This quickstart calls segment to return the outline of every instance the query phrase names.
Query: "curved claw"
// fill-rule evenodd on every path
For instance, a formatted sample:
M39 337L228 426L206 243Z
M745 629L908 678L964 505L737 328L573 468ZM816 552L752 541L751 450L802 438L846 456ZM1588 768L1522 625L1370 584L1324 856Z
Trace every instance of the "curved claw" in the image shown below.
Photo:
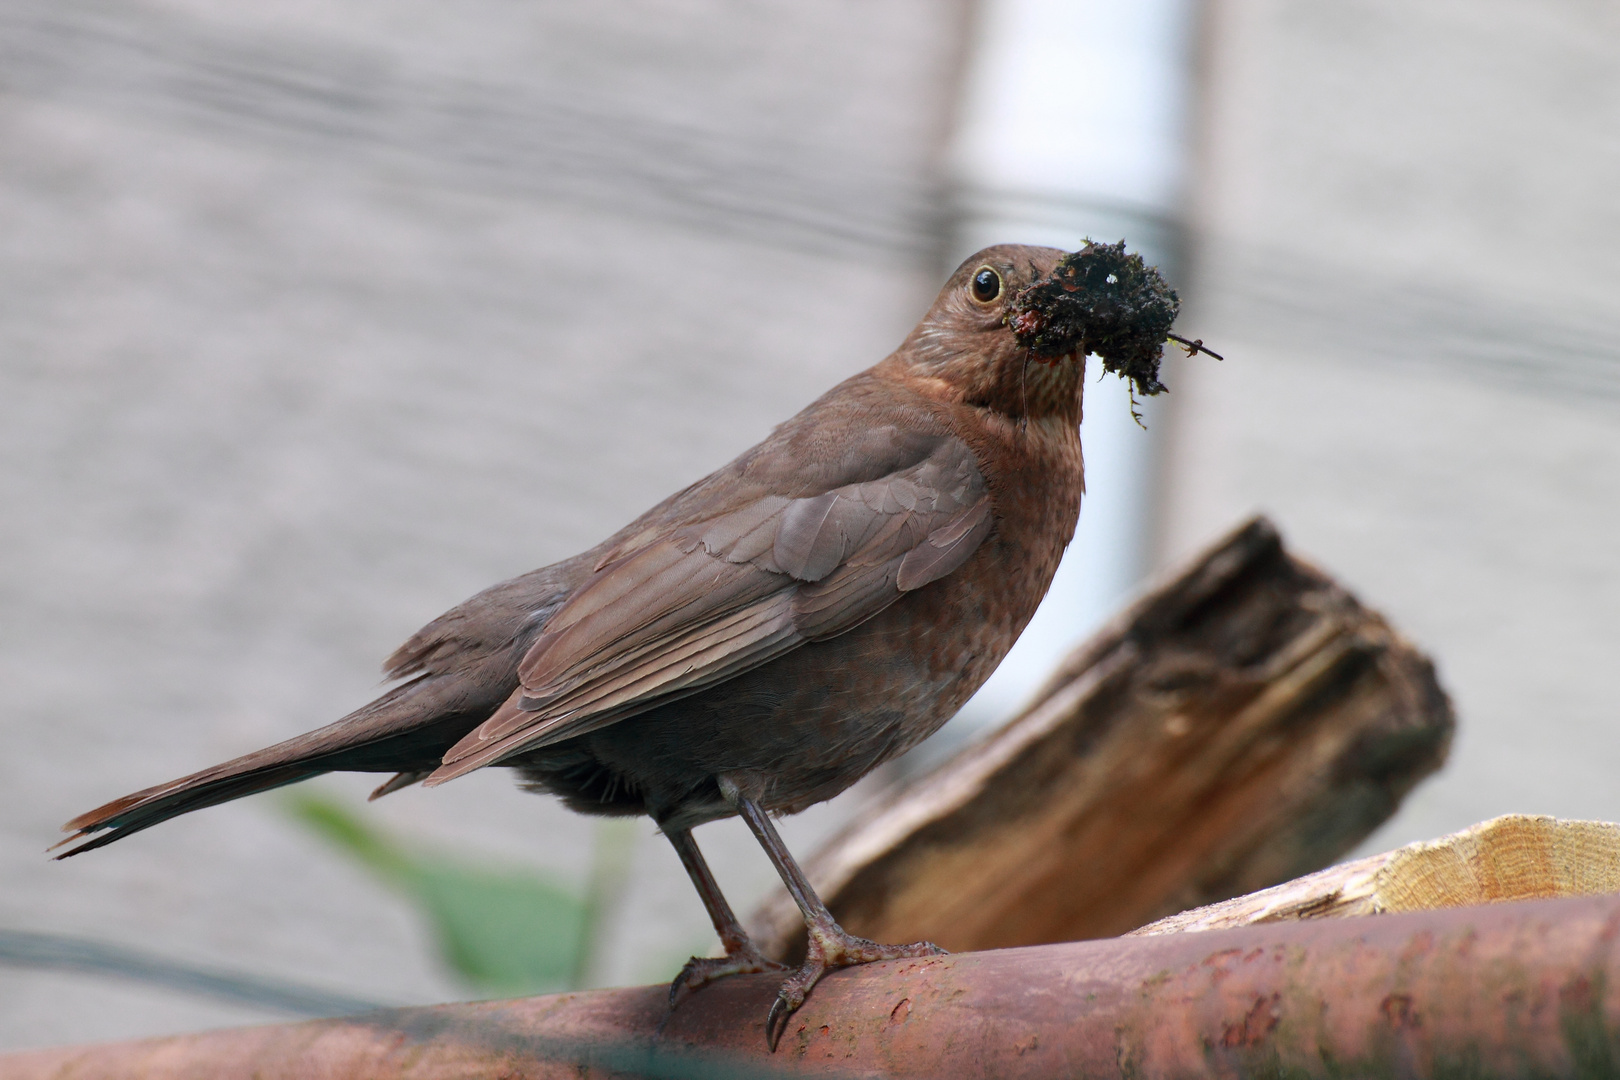
M785 1032L789 1018L802 1002L802 995L798 1003L790 1004L784 993L779 993L768 1014L766 1024L766 1037L770 1052L774 1053L780 1040L781 1035Z
M929 942L920 942L904 945L882 945L846 933L834 924L830 929L812 928L805 962L782 985L766 1019L766 1037L770 1051L774 1053L792 1015L804 1002L813 988L827 971L890 959L911 958L946 954L946 950Z
M767 958L751 946L733 951L722 957L691 957L672 981L669 990L669 1009L671 1013L694 991L712 982L729 975L757 973L772 970L786 970L786 966Z

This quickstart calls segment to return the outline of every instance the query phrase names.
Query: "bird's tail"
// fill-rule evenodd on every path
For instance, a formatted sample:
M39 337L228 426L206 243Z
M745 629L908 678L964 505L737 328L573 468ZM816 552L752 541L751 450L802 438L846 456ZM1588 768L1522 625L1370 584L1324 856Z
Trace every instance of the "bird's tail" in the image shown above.
M175 816L307 779L333 770L398 773L375 792L379 795L403 787L433 771L446 749L487 717L493 705L469 700L452 681L425 674L330 725L197 773L119 798L68 822L63 829L73 834L51 849L82 841L56 857L60 859L98 848Z
M98 833L102 833L55 856L60 859L98 848L175 816L316 776L328 770L296 763L254 767L252 760L280 748L273 747L171 782L139 791L115 800L69 821L63 828L73 834L52 847L52 851Z

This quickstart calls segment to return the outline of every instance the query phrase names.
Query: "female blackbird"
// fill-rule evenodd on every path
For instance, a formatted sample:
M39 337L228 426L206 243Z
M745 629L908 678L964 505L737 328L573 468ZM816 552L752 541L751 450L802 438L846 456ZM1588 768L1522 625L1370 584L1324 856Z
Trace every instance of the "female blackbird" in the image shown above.
M724 958L692 959L671 986L671 1008L690 991L722 975L777 967L756 950L723 897L691 835L695 825L742 815L798 903L809 929L808 959L784 983L766 1024L771 1045L818 978L829 968L940 951L930 944L877 945L839 928L785 847L770 819L826 800L931 734L986 680L1032 616L1076 527L1083 486L1080 440L1083 354L1080 335L1067 347L1048 332L1034 350L1009 325L1009 305L1052 278L1064 251L997 245L964 261L901 347L878 365L841 383L730 464L672 496L590 551L489 588L425 626L385 663L388 676L408 680L334 724L198 773L119 799L69 822L75 855L189 811L335 770L395 772L373 797L422 781L430 787L490 764L515 768L531 790L557 794L579 812L650 815L680 855L726 949Z

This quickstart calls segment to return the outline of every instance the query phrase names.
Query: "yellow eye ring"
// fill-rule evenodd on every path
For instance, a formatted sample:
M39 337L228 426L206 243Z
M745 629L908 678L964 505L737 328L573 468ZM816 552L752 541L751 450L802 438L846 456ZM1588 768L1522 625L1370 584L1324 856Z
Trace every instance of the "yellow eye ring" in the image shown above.
M996 300L1002 293L1002 280L998 272L988 266L982 266L974 272L970 282L970 292L975 301L982 304L988 304Z

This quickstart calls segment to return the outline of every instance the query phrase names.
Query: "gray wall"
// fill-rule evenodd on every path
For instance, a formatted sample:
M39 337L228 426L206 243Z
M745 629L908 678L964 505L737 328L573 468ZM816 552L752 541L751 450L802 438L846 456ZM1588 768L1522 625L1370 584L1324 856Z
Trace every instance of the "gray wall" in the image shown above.
M375 694L378 662L419 625L482 586L572 553L738 452L840 378L876 361L897 344L938 287L937 169L965 30L962 10L929 2L532 4L113 2L0 4L0 530L0 730L0 927L83 934L197 962L274 974L389 1001L442 1001L466 993L439 969L409 909L289 824L271 796L213 809L61 865L41 855L62 821L105 800L325 723ZM407 791L375 805L380 819L415 837L583 876L594 826L490 772L433 792ZM118 983L0 968L0 1048L108 1038L272 1018ZM602 982L662 979L713 935L674 858L642 823L631 891L614 918ZM743 910L773 879L745 833L716 825L702 838ZM837 820L835 807L789 824L799 846ZM358 801L367 779L325 781L326 789Z
M1299 551L1322 562L1435 656L1460 713L1453 762L1366 846L1373 851L1514 810L1620 820L1620 710L1613 677L1620 668L1620 181L1620 10L1609 4L1566 2L1421 3L1212 0L1207 9L1195 216L1198 233L1197 305L1183 325L1226 353L1226 363L1182 362L1176 371L1164 558L1187 552L1254 508L1271 512Z

